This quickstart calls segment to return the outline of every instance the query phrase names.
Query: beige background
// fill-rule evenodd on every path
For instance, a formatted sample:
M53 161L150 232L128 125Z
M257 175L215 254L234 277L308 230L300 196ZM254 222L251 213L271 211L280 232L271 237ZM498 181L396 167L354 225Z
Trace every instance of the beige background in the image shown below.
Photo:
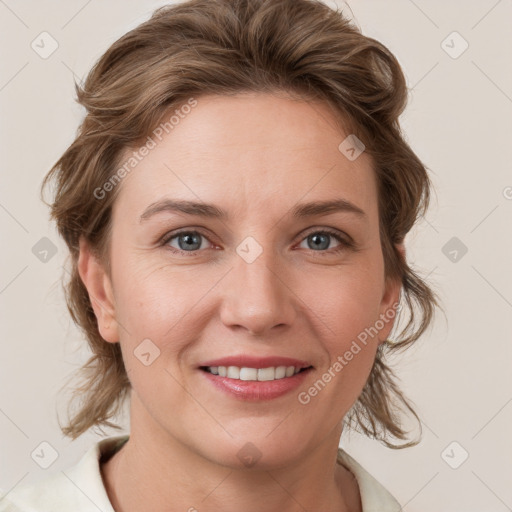
M438 196L428 216L409 237L407 244L410 259L421 274L428 276L444 302L446 316L439 314L435 325L419 345L396 361L404 388L417 407L424 424L422 444L411 449L394 451L356 434L341 439L344 447L397 497L407 511L488 512L512 510L512 369L512 271L512 170L512 0L455 1L399 0L355 0L348 2L362 32L383 42L395 53L404 68L411 91L410 104L402 120L408 140L431 171ZM9 489L21 482L26 483L72 465L99 436L91 432L72 443L60 434L55 409L63 410L66 393L57 394L67 378L87 357L86 345L68 317L59 281L65 259L65 247L48 221L47 210L38 197L41 178L71 142L84 112L74 102L73 74L78 82L113 41L148 17L162 1L40 1L2 0L0 6L1 68L0 72L1 136L0 226L2 237L0 288L2 356L0 360L0 487ZM58 451L58 459L47 469L41 469L29 455L45 440ZM59 43L56 51L44 60L31 47L31 42L45 30ZM42 237L50 238L59 251L45 263L31 251ZM469 251L454 262L445 246L455 236ZM457 31L470 46L455 59L445 51L458 52L464 42L451 32ZM459 463L465 450L470 456L457 470L447 465Z

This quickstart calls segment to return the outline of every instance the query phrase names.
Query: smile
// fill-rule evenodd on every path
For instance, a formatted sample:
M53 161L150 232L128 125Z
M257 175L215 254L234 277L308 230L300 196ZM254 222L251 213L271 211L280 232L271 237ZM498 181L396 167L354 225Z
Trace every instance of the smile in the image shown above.
M275 356L260 357L245 355L233 355L226 357L201 362L198 369L209 385L218 390L223 394L238 400L257 402L275 399L288 394L302 385L314 368L310 362L289 357Z
M291 377L298 373L307 369L293 366L283 366L260 368L229 366L209 366L200 368L205 371L218 376L241 381L257 381L261 382L266 381L271 381L283 379Z

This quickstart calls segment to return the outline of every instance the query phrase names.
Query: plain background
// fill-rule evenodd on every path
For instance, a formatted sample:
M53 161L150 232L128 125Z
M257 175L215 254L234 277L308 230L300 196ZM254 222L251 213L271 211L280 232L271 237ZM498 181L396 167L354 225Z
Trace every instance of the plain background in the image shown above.
M428 278L442 299L446 315L439 313L433 327L414 348L402 355L395 364L405 392L416 406L423 423L423 440L417 447L396 451L358 435L343 436L341 445L401 501L405 511L488 512L512 510L512 402L512 241L512 65L512 2L508 0L452 1L430 0L354 0L349 3L358 27L390 48L402 64L410 90L410 102L401 122L408 141L430 170L437 194L429 213L407 238L408 257L416 270ZM60 283L66 254L38 194L42 177L72 141L84 111L75 102L73 80L81 81L97 59L117 38L146 19L163 1L1 1L0 8L1 68L0 72L1 136L0 228L2 235L0 270L1 333L0 384L0 487L10 489L17 484L30 482L73 465L100 435L89 431L73 443L61 434L55 412L64 410L67 394L59 391L68 378L89 356L86 344L67 314ZM30 455L44 441L52 445L59 456L48 469L39 468ZM30 46L44 30L58 42L58 49L44 60ZM56 245L57 253L45 262L36 256L43 236ZM127 432L129 427L126 416L119 420ZM340 0L338 4L350 15L350 10Z

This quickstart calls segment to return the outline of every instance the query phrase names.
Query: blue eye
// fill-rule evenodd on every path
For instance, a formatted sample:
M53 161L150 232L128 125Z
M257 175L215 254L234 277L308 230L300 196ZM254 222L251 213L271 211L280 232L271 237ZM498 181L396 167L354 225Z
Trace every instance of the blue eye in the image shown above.
M196 231L183 231L172 236L165 241L166 245L180 253L194 252L201 248L202 244L201 238L206 238L200 233ZM179 247L174 247L169 243L176 238Z
M337 233L327 230L320 231L315 231L306 236L305 240L312 243L307 245L315 252L325 252L325 248L326 250L330 244L330 239L334 238L339 242L339 246L333 249L331 252L338 252L343 249L350 245L349 242L340 237Z
M342 251L353 247L354 245L349 239L341 236L338 232L324 229L311 232L302 238L301 242L308 241L308 249L323 256L327 256L334 253L338 253ZM209 242L208 238L199 231L192 230L184 231L170 233L162 240L161 244L167 247L174 253L187 256L193 256L201 249L209 248L203 244L203 239ZM329 249L332 237L338 242L338 246Z

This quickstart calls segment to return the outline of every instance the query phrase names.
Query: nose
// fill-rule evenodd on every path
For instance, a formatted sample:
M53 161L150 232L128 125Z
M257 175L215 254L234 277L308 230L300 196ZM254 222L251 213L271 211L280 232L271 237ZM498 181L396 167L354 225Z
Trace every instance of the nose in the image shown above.
M231 329L245 330L252 335L259 336L269 335L273 329L278 328L283 329L292 325L296 314L296 303L298 299L294 294L289 271L283 271L283 265L279 264L275 255L269 250L264 250L251 264L235 253L234 258L234 267L223 282L223 289L221 311L221 319L224 324Z

